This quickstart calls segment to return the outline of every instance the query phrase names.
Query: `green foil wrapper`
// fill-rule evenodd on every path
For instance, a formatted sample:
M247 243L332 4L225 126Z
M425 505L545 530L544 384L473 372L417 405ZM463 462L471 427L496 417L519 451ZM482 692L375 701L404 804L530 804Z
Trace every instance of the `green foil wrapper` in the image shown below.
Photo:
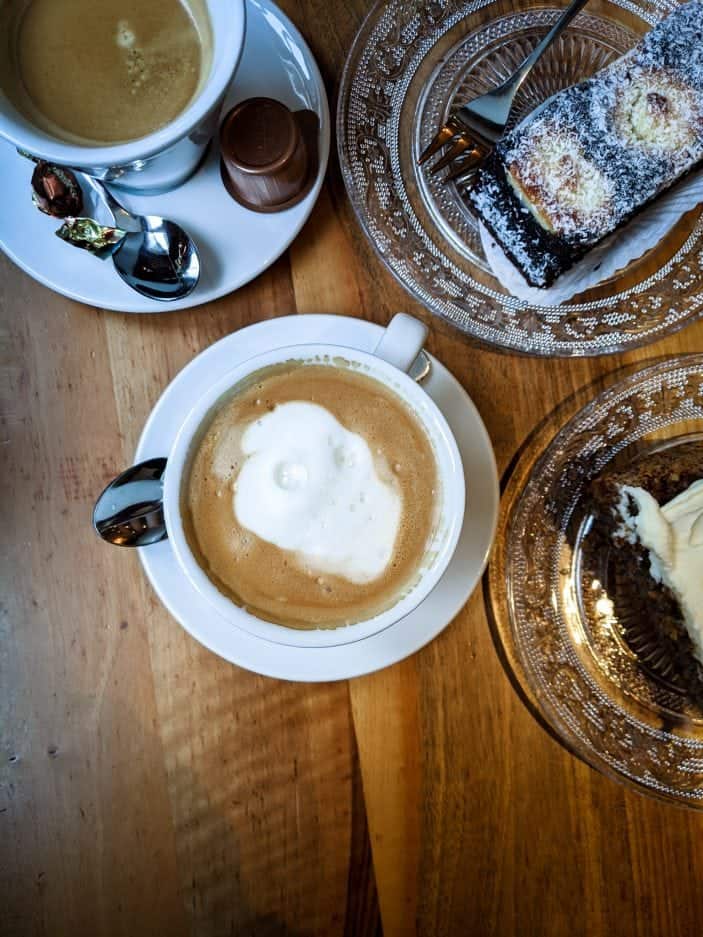
M91 218L68 218L55 233L60 238L99 257L110 256L126 235L125 231L119 228L104 226Z

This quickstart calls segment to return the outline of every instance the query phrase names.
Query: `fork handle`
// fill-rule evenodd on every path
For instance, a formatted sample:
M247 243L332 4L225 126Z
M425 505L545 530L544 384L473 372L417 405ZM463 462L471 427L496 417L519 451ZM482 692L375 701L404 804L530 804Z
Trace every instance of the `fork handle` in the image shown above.
M552 27L542 39L511 78L502 86L501 90L510 88L514 94L522 84L535 64L549 47L558 37L586 4L589 0L572 0L571 4L565 9Z

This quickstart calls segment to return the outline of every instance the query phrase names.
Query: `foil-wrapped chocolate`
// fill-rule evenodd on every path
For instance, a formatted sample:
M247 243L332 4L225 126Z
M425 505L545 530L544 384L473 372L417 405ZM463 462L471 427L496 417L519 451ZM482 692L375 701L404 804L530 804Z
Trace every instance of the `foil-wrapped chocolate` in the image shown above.
M110 255L120 243L127 233L123 230L115 227L105 226L90 218L79 217L77 218L68 218L60 228L55 233L58 237L99 257Z
M74 174L70 170L42 161L37 161L31 180L33 202L39 210L49 215L60 218L73 217L80 215L83 208L83 198L81 189Z

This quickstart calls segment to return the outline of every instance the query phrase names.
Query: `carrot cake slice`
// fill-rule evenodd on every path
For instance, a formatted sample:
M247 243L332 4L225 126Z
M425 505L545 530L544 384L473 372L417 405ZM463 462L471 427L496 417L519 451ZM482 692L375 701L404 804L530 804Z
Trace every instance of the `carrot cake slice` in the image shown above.
M686 443L642 457L626 469L606 471L591 484L601 534L616 550L622 578L631 586L629 599L637 604L639 614L651 624L651 631L675 666L685 685L701 694L703 690L703 441Z

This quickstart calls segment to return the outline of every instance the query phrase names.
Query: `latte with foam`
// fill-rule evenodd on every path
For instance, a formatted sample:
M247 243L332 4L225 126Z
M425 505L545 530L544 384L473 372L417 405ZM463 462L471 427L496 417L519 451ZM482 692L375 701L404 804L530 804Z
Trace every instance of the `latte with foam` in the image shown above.
M36 126L68 142L91 145L106 145L138 139L173 121L192 101L204 83L211 65L212 36L204 0L59 0L0 0L0 87L17 109Z
M330 628L366 620L392 607L418 580L439 516L441 492L433 446L421 423L402 399L375 379L344 365L285 363L256 372L229 393L204 424L194 444L182 487L181 508L188 544L201 567L221 592L260 618L295 628Z

